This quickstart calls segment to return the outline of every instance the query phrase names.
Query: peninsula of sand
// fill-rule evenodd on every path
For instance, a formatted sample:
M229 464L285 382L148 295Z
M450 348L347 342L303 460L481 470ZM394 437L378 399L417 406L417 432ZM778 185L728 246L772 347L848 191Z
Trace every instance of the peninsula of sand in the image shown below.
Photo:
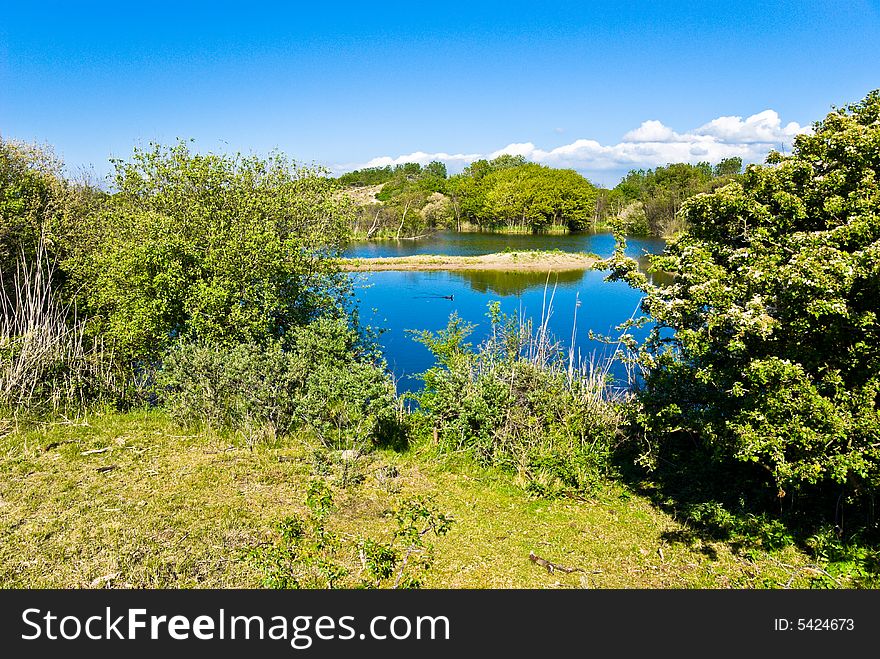
M396 257L362 258L347 258L340 260L341 269L345 271L378 271L387 270L410 271L453 270L541 271L560 271L583 270L592 268L600 259L595 254L539 251L522 251L490 254L475 256L419 255Z

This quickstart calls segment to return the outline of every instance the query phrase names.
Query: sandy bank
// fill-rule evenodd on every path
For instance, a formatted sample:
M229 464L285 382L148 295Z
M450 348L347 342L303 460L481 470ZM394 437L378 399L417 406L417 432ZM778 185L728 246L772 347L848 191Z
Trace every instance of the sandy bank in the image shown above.
M401 257L375 258L353 258L341 260L341 269L345 271L375 271L388 270L411 271L450 270L546 271L582 270L591 268L599 259L595 255L576 253L529 251L522 251L473 256L421 255Z

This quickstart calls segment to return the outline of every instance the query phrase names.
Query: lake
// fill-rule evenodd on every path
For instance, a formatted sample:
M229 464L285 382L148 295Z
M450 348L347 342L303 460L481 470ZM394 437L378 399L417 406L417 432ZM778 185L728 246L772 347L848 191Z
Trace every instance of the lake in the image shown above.
M552 300L549 329L567 347L572 341L583 356L604 357L614 352L612 347L589 338L590 331L606 335L614 334L614 327L630 318L638 309L642 294L621 282L604 282L607 273L598 271L575 271L550 274L535 272L464 271L384 271L352 274L362 323L385 331L380 338L388 364L397 379L399 391L413 391L422 385L414 376L433 365L433 356L407 330L439 330L445 327L451 313L456 312L462 319L477 326L469 339L475 345L486 338L489 330L486 307L490 301L499 300L502 312L532 318L536 325ZM542 236L479 233L443 233L418 241L379 241L356 244L346 251L345 256L365 258L426 254L477 255L511 250L554 249L591 252L605 258L613 253L615 239L609 234L585 234ZM661 252L665 243L657 239L629 239L627 252L634 257ZM623 376L622 367L612 371L618 378ZM637 336L644 336L647 330L642 329Z
M455 256L472 256L509 251L534 250L555 250L593 253L605 258L613 253L615 241L611 233L590 233L547 235L519 234L505 234L485 232L438 232L429 237L416 240L395 240L365 241L354 243L344 252L344 256L354 258L383 258L401 256L440 254ZM654 254L663 251L665 240L653 238L627 238L627 254L636 258L646 253Z

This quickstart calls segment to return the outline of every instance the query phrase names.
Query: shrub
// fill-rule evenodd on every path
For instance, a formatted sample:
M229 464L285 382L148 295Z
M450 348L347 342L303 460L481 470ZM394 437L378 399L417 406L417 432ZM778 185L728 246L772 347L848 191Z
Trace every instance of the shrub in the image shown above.
M79 305L89 316L88 332L105 338L135 371L155 365L162 353L179 339L208 343L227 348L241 343L283 340L292 329L340 308L349 280L337 270L332 259L346 239L351 205L335 194L336 184L319 170L296 165L278 153L266 158L192 153L185 142L171 147L156 146L135 152L130 162L116 161L115 192L97 211L83 218L80 234L62 263L76 291Z
M571 354L565 355L547 335L545 326L534 332L530 324L500 314L496 303L489 306L493 335L476 349L464 341L473 329L453 314L446 329L437 333L421 332L416 337L432 351L438 363L422 375L426 386L417 396L421 418L437 438L440 451L468 451L481 462L515 472L528 490L545 496L597 488L610 468L610 456L616 440L619 411L607 381L607 371L585 363L575 364Z
M853 493L872 494L880 482L880 165L880 90L856 104L835 110L814 126L813 135L798 135L790 157L771 152L766 166L750 166L738 181L684 202L682 216L690 228L653 265L677 274L669 285L651 286L618 252L616 274L647 291L643 306L657 326L641 355L647 378L639 395L639 423L653 450L683 435L710 448L719 460L736 460L760 467L781 496L836 483Z
M165 354L158 378L160 394L167 409L178 421L203 424L217 428L228 427L251 435L255 429L268 429L270 433L288 433L297 428L309 428L329 447L367 446L385 443L400 423L393 382L380 363L373 363L359 345L359 335L342 319L323 318L293 330L285 345L277 341L261 345L246 343L223 349L207 344L181 341Z

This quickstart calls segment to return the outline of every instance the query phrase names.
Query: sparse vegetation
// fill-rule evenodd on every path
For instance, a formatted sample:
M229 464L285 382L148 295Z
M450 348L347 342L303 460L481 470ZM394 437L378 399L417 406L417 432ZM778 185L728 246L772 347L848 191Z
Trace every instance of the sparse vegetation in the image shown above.
M453 521L439 511L430 499L420 496L404 500L387 515L395 520L396 527L387 541L353 537L332 532L326 527L331 515L336 509L331 488L320 479L309 482L307 493L308 515L304 518L297 516L287 517L276 525L277 537L272 543L254 548L248 555L263 575L263 586L276 589L323 588L420 588L434 561L433 546L426 538L427 534L442 538L449 530Z
M597 490L611 472L611 455L618 438L620 409L607 378L607 367L580 360L571 350L567 352L548 335L546 323L534 329L530 322L502 315L496 302L489 309L493 336L475 349L465 341L472 328L453 315L446 329L436 334L422 332L417 337L433 354L438 364L423 375L425 387L417 396L420 421L441 452L466 451L482 463L496 466L513 473L527 490L541 495L584 494Z

